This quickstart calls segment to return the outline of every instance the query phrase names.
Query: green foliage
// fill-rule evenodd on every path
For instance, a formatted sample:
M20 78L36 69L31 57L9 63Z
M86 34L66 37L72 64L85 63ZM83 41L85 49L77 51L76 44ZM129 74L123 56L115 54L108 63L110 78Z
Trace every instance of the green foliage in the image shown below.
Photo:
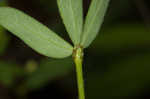
M96 36L98 34L100 27L101 26L104 19L104 16L108 5L110 0L92 0L88 13L86 17L84 28L81 40L81 45L85 48L89 46Z
M113 2L115 7L111 7L114 9L110 9L112 13L108 13L108 18L107 20L110 27L106 27L101 31L102 35L98 36L93 44L88 51L93 54L85 59L90 63L85 67L87 68L89 64L91 69L89 71L96 68L93 73L88 71L86 91L87 99L97 99L101 98L110 99L116 97L121 99L125 96L135 95L141 91L149 86L150 81L149 77L150 73L149 72L150 68L149 67L150 63L149 61L150 55L149 51L150 39L149 40L150 35L149 30L146 29L144 25L140 24L125 23L121 24L113 25L109 23L113 20L116 23L114 19L118 19L118 16L128 13L133 10L129 10L129 4L130 0L121 1L117 0ZM23 40L28 44L34 49L40 53L46 56L58 58L66 57L72 54L73 48L67 43L44 26L39 23L32 18L17 10L12 8L8 11L6 7L3 12L1 9L5 8L0 8L0 20L0 24L11 32L14 32L14 34ZM41 88L45 86L53 80L57 79L57 77L64 76L71 70L73 63L72 65L71 59L55 60L46 59L41 61L39 66L38 62L30 60L27 63L26 68L26 74L17 64L1 61L0 62L0 82L2 85L11 86L16 82L16 78L21 77L21 79L25 78L25 82L21 83L20 82L15 85L15 90L17 90L19 94L25 91L32 91ZM85 22L85 26L83 23L82 14L82 0L58 0L57 2L59 7L60 13L67 30L74 44L75 45L80 43L84 48L89 46L96 36L100 28L103 21L105 11L109 0L92 0ZM0 54L3 53L7 45L9 39L4 29L0 27ZM56 9L53 4L55 0L52 1L48 0L42 0L38 1L34 0L36 2L41 2L49 7L47 7L47 11L55 11ZM67 84L64 88L72 86ZM30 38L33 42L27 42ZM106 68L105 73L103 68ZM127 6L128 10L125 10ZM46 39L40 39L44 37ZM24 73L27 75L25 77ZM21 15L18 13L22 13ZM99 70L97 68L101 68Z
M0 10L1 15L0 16L0 24L7 29L12 32L12 33L20 38L27 44L32 48L38 52L46 56L58 58L61 58L69 56L72 54L72 50L73 48L66 42L61 38L46 27L34 19L20 11L16 9L7 7L1 7Z
M52 60L46 59L48 60L43 60L40 64L38 69L34 72L30 74L32 75L27 79L26 85L30 90L34 90L38 88L40 88L47 84L50 81L58 77L66 75L71 69L73 64L71 59L69 58L65 58L67 59L57 60Z
M73 54L76 67L78 86L78 91L79 99L85 99L84 94L84 85L82 69L82 63L83 53L77 54L78 51L82 52L82 45L84 49L85 48L89 46L96 36L102 24L106 10L107 6L108 6L109 0L93 0L90 6L87 16L86 15L85 26L83 23L83 3L82 5L83 0L57 0L57 2L62 19L68 33L74 45L74 48L60 37L57 35L52 31L42 24L37 21L33 18L18 10L13 8L7 7L0 7L0 25L2 26L11 32L22 40L33 49L41 54L49 57L58 58L62 58L67 57ZM24 91L26 93L27 88L28 89L33 90L39 88L43 86L49 81L61 75L61 76L64 75L70 70L72 63L69 59L66 59L62 60L57 60L53 61L47 60L41 62L40 66L37 70L37 66L36 62L30 61L27 65L26 70L29 74L30 73L29 77L23 85L18 86L18 88L17 92L24 95ZM23 89L25 90L21 91L19 91Z
M8 7L1 7L0 10L1 15L0 16L0 24L5 28L21 39L32 48L41 54L45 55L46 56L57 58L63 58L71 55L73 51L73 49L71 45L70 45L60 37L57 35L52 31L42 24L41 24L37 21L31 17L20 11L16 9ZM57 0L58 5L63 21L70 36L75 46L80 44L81 42L81 44L84 48L89 46L89 45L93 40L96 36L101 25L103 21L104 16L109 0L100 0L102 1L97 0L93 0L89 9L89 10L86 18L83 35L82 33L83 19L83 13L82 0Z
M64 23L69 34L72 41L73 41L74 45L78 45L80 43L80 39L82 31L83 19L82 4L82 0L57 0L58 5L60 12L61 15Z

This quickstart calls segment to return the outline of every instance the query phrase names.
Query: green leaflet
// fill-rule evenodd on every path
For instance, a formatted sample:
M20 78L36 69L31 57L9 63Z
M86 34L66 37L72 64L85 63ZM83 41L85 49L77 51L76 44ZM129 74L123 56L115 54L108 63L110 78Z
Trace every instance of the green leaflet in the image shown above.
M70 37L74 44L75 45L79 44L80 42L81 35L82 31L83 19L82 0L57 0L58 5L61 16L63 20L64 26L65 24L66 29L69 34Z
M37 21L31 17L16 9L8 7L0 7L0 25L1 25L7 29L15 35L22 39L22 40L32 48L38 52L46 56L57 58L61 58L66 57L72 54L72 50L73 50L72 46L70 45L57 35L45 26Z
M85 48L89 46L96 36L97 35L101 25L102 25L102 21L103 23L105 13L110 0L92 0L88 13L86 17L84 28L82 37L81 41L81 45Z

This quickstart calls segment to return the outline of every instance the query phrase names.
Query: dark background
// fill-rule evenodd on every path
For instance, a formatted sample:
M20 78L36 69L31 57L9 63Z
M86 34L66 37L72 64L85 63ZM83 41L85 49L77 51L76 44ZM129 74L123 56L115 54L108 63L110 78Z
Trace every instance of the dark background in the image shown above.
M150 97L149 93L150 89L150 22L150 0L111 0L105 19L104 23L101 29L99 34L89 48L85 49L84 64L84 74L86 95L86 99L111 99L115 98L124 99L149 99ZM0 99L77 99L77 92L75 71L73 62L71 57L63 59L54 59L42 56L34 51L25 44L19 39L13 35L9 32L0 27ZM57 33L66 40L71 43L67 33L60 17L59 14L56 2L56 0L10 0L6 1L4 0L0 0L0 5L3 6L9 5L10 6L21 10L38 20L44 24ZM84 0L84 15L85 17L91 0Z

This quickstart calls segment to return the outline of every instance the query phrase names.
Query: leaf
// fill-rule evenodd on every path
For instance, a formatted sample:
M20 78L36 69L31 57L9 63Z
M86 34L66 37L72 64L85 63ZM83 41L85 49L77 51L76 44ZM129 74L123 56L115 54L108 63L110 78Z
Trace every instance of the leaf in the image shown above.
M72 50L73 50L72 46L70 45L65 41L49 29L48 28L31 17L16 9L8 7L0 7L0 25L1 25L7 29L15 35L21 39L32 48L38 52L46 56L57 58L61 58L66 57L72 54Z
M46 59L41 62L39 68L34 72L29 77L26 82L26 86L31 90L32 90L43 87L44 86L50 81L58 77L66 75L71 70L72 66L72 60L69 58L65 58L67 59L57 60L52 60Z
M104 19L104 16L108 5L110 0L92 0L88 13L86 17L84 28L83 33L81 40L81 45L85 48L89 46L96 36L98 34L100 27L101 26Z
M57 0L58 5L60 13L66 28L68 33L69 33L69 35L75 46L76 45L80 43L80 41L82 31L83 19L82 0Z

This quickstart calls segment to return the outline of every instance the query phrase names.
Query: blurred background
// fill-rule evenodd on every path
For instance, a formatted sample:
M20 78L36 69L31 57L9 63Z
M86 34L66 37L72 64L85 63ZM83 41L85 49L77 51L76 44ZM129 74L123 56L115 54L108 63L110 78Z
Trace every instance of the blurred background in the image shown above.
M150 0L111 0L109 8L105 17L105 21L98 36L91 46L85 50L84 65L84 74L86 95L86 99L111 99L115 98L122 99L150 99ZM77 95L76 76L75 71L74 64L71 57L63 59L54 59L42 56L31 49L26 44L6 30L0 27L0 99L77 99ZM58 11L56 0L0 0L0 6L10 6L21 10L38 20L56 32L67 41L71 42L66 32ZM85 17L91 0L84 0L84 17Z

